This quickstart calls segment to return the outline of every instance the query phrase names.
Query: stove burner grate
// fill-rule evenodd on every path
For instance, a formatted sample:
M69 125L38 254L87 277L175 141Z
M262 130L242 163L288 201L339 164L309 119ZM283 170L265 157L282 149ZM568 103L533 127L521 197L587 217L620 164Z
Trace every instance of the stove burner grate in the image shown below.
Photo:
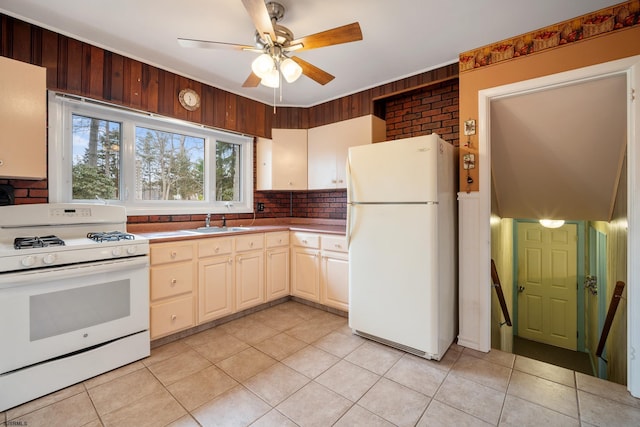
M18 237L14 239L14 249L20 249L37 248L53 246L64 246L65 244L63 240L54 235L38 237Z
M87 234L87 238L88 238L97 242L128 240L133 240L136 238L132 235L127 233L116 231L109 232L91 232Z

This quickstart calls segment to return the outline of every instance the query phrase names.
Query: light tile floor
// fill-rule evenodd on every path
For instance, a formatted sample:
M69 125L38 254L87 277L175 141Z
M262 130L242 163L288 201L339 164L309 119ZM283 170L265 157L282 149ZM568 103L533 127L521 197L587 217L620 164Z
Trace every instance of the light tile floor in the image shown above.
M429 426L640 426L640 400L630 396L625 387L527 358L497 351L482 353L453 345L440 362L430 361L366 340L351 333L346 319L293 301L276 306L152 350L150 357L1 413L0 426L104 426L119 425L142 426Z

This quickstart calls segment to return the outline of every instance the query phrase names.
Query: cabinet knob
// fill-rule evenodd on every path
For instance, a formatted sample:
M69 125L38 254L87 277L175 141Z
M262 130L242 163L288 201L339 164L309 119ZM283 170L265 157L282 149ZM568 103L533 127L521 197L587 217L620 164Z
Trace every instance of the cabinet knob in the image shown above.
M290 185L288 186L293 186L293 182L291 181L290 180L288 184Z
M173 278L172 278L170 282L171 284L171 286L173 286L177 283L177 279Z
M228 264L232 264L232 260L230 257L228 260Z
M238 257L238 263L241 263L242 262L242 258L240 257Z
M304 240L303 238L302 243L307 244L308 242L305 238Z
M171 320L174 321L177 319L177 315L173 314L172 316L171 314Z
M337 183L341 183L345 182L341 179L337 181L339 182Z
M282 243L282 239L280 239L279 238L278 243Z
M217 246L214 250L214 252L218 253L220 248L218 247Z
M333 183L335 184L337 181L336 179L333 179L332 182Z
M253 247L254 246L254 242L250 242L249 245L249 247Z
M172 251L170 255L172 257L170 258L175 258L177 256L177 252L176 251Z
M333 245L337 248L342 248L342 245L338 244Z
M4 161L1 159L0 160L0 166L3 166L4 165Z

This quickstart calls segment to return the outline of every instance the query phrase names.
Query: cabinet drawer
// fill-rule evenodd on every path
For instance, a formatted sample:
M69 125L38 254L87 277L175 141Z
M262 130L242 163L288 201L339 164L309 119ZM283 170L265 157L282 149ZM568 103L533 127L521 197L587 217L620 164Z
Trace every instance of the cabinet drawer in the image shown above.
M242 235L236 237L236 251L238 252L252 250L258 250L263 249L264 245L264 233L257 233L255 234Z
M266 234L266 247L268 248L284 246L289 246L289 234L288 230L283 232L275 232Z
M192 260L194 254L194 250L193 244L189 243L185 244L171 244L167 245L161 244L152 244L150 247L150 261L152 265L181 261L185 261Z
M192 292L194 283L193 270L193 265L190 261L185 263L173 264L151 267L150 272L150 280L151 284L150 295L152 301L178 295L183 293Z
M294 232L291 237L292 239L291 244L296 246L300 246L310 248L320 248L320 236L318 235L306 233L298 232Z
M198 243L198 253L200 258L220 255L225 254L230 254L232 251L232 237L226 238L215 238L207 239L203 240Z
M150 311L151 339L163 336L195 325L194 318L194 301L192 295L184 298L161 304L152 305Z
M321 238L322 249L324 250L340 252L348 252L347 242L346 241L346 237L342 236L324 236L324 234Z

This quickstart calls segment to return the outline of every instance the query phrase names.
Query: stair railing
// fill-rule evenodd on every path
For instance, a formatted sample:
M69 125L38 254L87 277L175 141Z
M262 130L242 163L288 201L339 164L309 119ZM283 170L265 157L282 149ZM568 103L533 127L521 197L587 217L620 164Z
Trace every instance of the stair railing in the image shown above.
M505 324L508 326L512 326L511 318L510 317L502 288L495 264L494 260L491 258L491 271L492 285L495 289L499 302L505 321L500 324L501 327Z

